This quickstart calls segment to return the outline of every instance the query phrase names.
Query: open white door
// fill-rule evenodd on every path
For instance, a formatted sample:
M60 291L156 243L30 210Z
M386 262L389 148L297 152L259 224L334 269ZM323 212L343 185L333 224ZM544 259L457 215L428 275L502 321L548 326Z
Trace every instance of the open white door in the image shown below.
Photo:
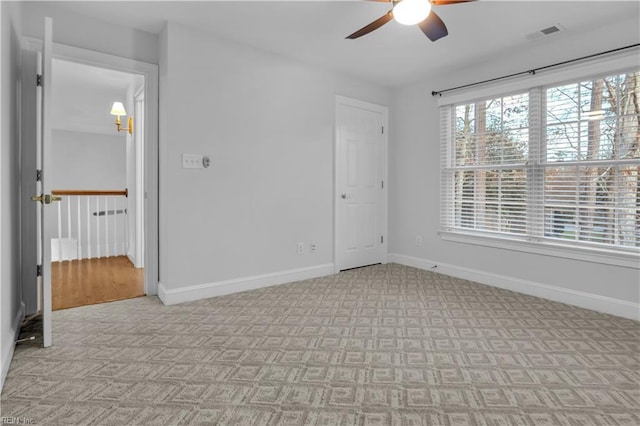
M386 191L384 183L386 170L386 138L384 134L387 112L385 107L338 96L336 103L336 203L335 267L338 271L351 268L386 262L386 254L384 236L386 225Z
M39 251L41 255L40 263L42 289L41 294L41 302L43 322L43 344L45 348L52 345L52 302L51 279L51 247L52 229L46 225L50 223L55 212L50 204L59 199L51 196L52 168L52 120L52 29L53 23L52 18L45 18L40 83L41 100L40 111L41 135L39 142L39 163L41 167L41 193L31 199L39 202L41 211L39 215L40 220Z

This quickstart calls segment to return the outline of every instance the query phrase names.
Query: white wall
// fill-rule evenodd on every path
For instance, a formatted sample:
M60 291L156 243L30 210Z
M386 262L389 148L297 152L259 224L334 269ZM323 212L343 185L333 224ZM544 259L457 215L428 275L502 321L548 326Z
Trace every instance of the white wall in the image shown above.
M24 314L21 304L20 269L20 189L19 177L20 173L19 140L19 127L20 47L20 11L16 3L0 2L0 121L0 186L1 190L0 201L0 315L0 390L4 382L14 349L14 341Z
M60 130L53 130L52 135L53 153L52 168L52 184L54 189L84 189L107 190L124 190L126 186L126 139L124 133L117 134L114 128L114 134L110 135Z
M157 35L121 26L117 23L107 23L98 19L91 18L73 13L73 2L67 4L65 10L54 2L46 2L27 1L22 3L24 20L23 25L23 34L27 36L42 39L44 17L52 17L54 22L53 36L54 42L67 45L101 52L154 64L158 64L158 52ZM126 13L126 5L122 4L123 13Z
M178 291L185 287L331 264L333 260L333 218L334 96L338 94L384 105L389 103L388 90L331 72L309 67L282 57L200 33L170 23L160 38L160 139L160 266L160 280L165 290ZM211 156L212 166L208 169L189 170L181 168L181 153L199 153ZM296 255L296 242L317 242L317 254Z
M391 112L390 188L389 193L390 228L389 251L398 255L390 258L401 262L420 264L425 267L433 264L448 265L448 272L464 275L465 270L473 270L479 280L486 278L495 285L499 281L520 291L562 297L565 302L576 302L582 295L587 302L591 296L595 308L610 301L605 298L617 299L624 302L614 306L638 310L640 277L638 269L612 266L445 241L439 237L439 116L436 98L431 97L431 91L443 89L508 74L623 46L638 43L637 18L617 25L594 30L588 37L574 38L569 35L533 43L528 51L506 52L503 57L489 59L484 63L439 75L394 91ZM416 235L423 236L423 247L415 247ZM544 285L534 289L533 284Z

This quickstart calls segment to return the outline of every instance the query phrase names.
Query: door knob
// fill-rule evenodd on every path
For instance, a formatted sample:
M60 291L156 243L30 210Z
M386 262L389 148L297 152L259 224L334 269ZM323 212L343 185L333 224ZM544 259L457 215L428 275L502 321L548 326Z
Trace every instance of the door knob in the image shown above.
M347 198L347 194L346 193L342 193L341 196L342 199L346 199Z
M61 201L62 197L58 196L54 196L47 194L42 194L38 196L32 196L31 199L33 201L37 201L42 203L43 204L49 204L55 201Z

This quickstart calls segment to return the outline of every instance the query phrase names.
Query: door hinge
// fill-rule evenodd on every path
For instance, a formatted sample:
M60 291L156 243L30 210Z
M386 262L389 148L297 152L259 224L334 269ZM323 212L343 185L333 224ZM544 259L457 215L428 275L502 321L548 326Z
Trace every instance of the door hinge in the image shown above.
M36 172L36 179L37 183L38 181L42 181L42 171L41 169L37 169Z
M42 76L41 74L37 74L36 79L36 86L42 86Z
M384 243L384 238L385 237L381 236L381 243Z
M36 276L38 277L42 276L42 265L39 265L38 263L36 270Z

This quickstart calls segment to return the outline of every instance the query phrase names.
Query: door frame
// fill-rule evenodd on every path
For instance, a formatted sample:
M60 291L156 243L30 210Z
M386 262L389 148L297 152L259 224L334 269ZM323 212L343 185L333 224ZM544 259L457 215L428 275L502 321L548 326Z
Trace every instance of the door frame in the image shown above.
M333 259L334 273L339 273L340 271L338 264L338 252L339 208L340 204L338 199L341 192L339 177L339 167L341 159L340 148L340 137L338 125L339 121L339 110L340 105L346 105L352 107L370 110L381 114L383 130L382 137L382 162L381 178L384 183L384 187L382 188L381 201L378 211L381 224L381 230L383 237L381 252L381 263L386 264L388 260L388 107L383 105L376 104L345 96L336 94L334 108L334 189L333 193L334 229Z
M144 89L145 93L144 114L145 123L144 130L144 168L146 187L146 195L144 235L145 239L144 268L144 290L146 295L157 295L159 278L159 213L158 209L159 191L159 164L158 141L159 117L158 113L159 87L159 78L158 65L81 48L66 45L53 42L53 58L88 65L120 71L132 74L138 74L144 76ZM30 37L23 37L23 49L42 52L42 40Z
M143 87L135 93L133 98L134 110L134 116L142 116L142 121L137 119L137 124L135 125L133 142L135 143L134 151L135 153L135 179L136 191L134 229L135 227L134 250L134 256L135 261L134 266L144 268L144 254L145 246L144 241L145 205L143 195L145 178L144 174L145 168L145 142L144 133L140 137L140 130L141 128L143 133L146 126L145 117L145 89ZM142 113L138 114L141 109Z

